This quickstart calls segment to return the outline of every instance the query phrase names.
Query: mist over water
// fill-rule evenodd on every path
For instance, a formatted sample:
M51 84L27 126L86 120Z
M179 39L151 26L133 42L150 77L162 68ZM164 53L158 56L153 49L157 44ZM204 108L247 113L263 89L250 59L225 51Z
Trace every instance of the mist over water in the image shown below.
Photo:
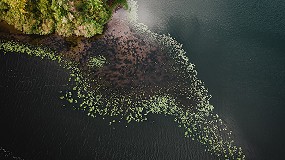
M285 109L284 108L285 102L283 98L285 94L285 88L283 84L285 79L285 48L284 44L285 40L285 1L248 1L244 0L240 1L214 1L182 0L172 1L168 0L160 1L140 0L138 4L143 7L139 9L139 20L149 26L151 30L161 33L169 33L179 42L183 44L183 47L186 51L191 62L195 63L198 73L198 77L205 82L212 97L211 102L215 107L215 111L219 113L224 120L227 121L239 138L247 144L252 155L246 155L250 159L283 159L282 150L284 147L284 138L285 130L283 126ZM145 7L150 12L145 14Z

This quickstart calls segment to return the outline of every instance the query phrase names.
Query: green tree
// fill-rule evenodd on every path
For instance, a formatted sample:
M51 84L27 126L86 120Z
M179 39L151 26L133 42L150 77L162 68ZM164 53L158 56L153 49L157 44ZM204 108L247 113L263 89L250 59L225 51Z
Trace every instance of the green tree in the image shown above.
M63 36L67 37L73 35L80 36L91 37L97 34L102 34L104 26L110 18L114 9L119 5L126 6L127 3L126 0L115 0L110 3L110 1L102 0L0 0L0 19L5 21L9 24L15 26L15 28L28 34L39 34L43 35L55 32Z

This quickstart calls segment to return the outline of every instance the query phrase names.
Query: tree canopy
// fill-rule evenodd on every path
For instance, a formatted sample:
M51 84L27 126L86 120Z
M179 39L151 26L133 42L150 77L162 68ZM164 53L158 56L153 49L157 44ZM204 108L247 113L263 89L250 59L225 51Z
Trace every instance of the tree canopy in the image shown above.
M67 37L72 35L88 37L91 37L97 34L102 34L104 26L110 18L115 7L119 6L117 5L127 6L126 0L114 0L110 1L104 0L0 0L0 19L5 21L9 24L14 26L17 29L27 34L38 34L43 35L55 32L63 36Z

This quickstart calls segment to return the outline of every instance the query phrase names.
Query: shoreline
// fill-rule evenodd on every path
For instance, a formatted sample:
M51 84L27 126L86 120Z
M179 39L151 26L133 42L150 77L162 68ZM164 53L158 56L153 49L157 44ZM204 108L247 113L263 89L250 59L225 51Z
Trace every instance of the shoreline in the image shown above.
M126 15L126 11L121 8L117 8L114 12L108 23L107 23L103 34L89 38L73 36L71 37L63 37L56 34L42 35L29 35L21 33L13 28L13 26L6 24L4 31L8 29L11 34L8 34L0 29L0 35L1 39L18 41L22 43L34 46L43 46L54 50L66 59L79 63L83 71L92 76L89 78L94 79L99 79L96 77L101 77L100 82L113 91L121 92L123 88L123 93L135 94L136 90L144 90L146 95L151 95L155 92L164 90L173 91L177 89L177 88L171 85L182 81L177 73L170 71L170 65L165 65L168 63L174 63L165 55L163 50L160 49L159 44L153 44L145 40L134 32L126 21L122 20ZM94 70L87 66L86 57L94 56L101 55L105 56L109 64L102 68Z
M106 30L102 36L92 39L78 37L74 38L64 38L54 34L46 36L13 34L9 35L0 33L0 37L5 37L10 40L14 38L24 43L39 46L43 44L48 48L54 50L67 61L75 62L81 74L74 78L82 77L86 77L90 91L96 91L96 98L90 96L83 104L93 100L97 103L108 103L111 98L124 97L123 99L129 99L128 103L122 100L119 104L122 110L127 112L130 108L138 106L141 100L145 100L150 108L149 112L167 114L173 114L177 112L178 124L183 124L186 130L185 137L192 136L196 138L202 143L208 142L208 136L211 140L209 146L212 152L219 156L220 154L226 156L234 151L237 154L232 156L243 156L242 153L232 148L232 141L228 141L231 137L227 131L222 129L227 128L224 123L218 123L222 120L212 113L213 106L207 103L208 94L203 82L196 77L196 71L194 67L189 65L188 60L185 56L182 48L179 48L179 43L169 37L156 37L161 39L149 40L144 37L152 35L144 35L144 31L140 32L134 29L124 18L126 13L123 9L118 9L107 24ZM102 56L107 59L103 67L97 68L88 66L88 59L98 56ZM128 123L133 119L137 121L142 114L138 109L138 112L134 112L135 118L127 116ZM90 106L89 113L94 111L94 106ZM108 109L116 109L114 105L110 105ZM100 101L102 96L105 101ZM157 102L161 105L153 104ZM200 137L195 137L198 133ZM200 134L204 134L201 139ZM220 145L220 140L224 141ZM223 151L228 150L230 153ZM173 108L178 109L173 111Z

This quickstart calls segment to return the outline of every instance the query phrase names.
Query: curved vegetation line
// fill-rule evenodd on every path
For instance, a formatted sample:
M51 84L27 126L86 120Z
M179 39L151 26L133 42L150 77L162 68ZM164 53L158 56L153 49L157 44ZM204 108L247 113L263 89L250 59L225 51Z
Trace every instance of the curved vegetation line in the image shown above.
M160 35L152 32L143 24L137 22L137 6L136 1L131 0L128 2L129 10L129 24L136 34L150 43L157 43L162 50L160 57L154 54L152 59L159 59L154 63L158 63L162 58L167 59L167 61L162 63L160 69L153 69L157 72L163 70L167 73L166 77L173 77L177 78L175 82L170 80L168 84L164 86L150 81L147 76L144 80L155 85L151 86L133 88L130 92L113 89L110 85L100 78L94 79L94 73L116 62L110 61L108 55L99 55L87 57L87 65L95 70L88 72L82 68L82 64L63 58L61 54L46 48L40 47L35 47L11 41L1 41L0 45L0 49L6 52L13 52L24 53L29 55L56 61L63 67L70 71L70 81L74 82L74 87L69 91L64 92L60 99L64 99L73 104L76 108L85 112L88 116L95 117L107 117L111 118L110 124L123 121L130 123L134 121L139 122L147 120L148 114L158 114L171 115L177 123L185 132L184 136L188 137L201 143L205 146L205 150L215 155L221 159L245 159L245 155L242 148L235 144L232 133L218 115L213 112L214 107L209 103L210 96L203 82L197 78L197 73L194 64L190 63L188 58L181 45L169 35ZM132 55L136 53L136 50L132 50ZM151 63L147 65L155 65ZM127 69L128 72L132 69ZM123 64L117 63L121 66Z

